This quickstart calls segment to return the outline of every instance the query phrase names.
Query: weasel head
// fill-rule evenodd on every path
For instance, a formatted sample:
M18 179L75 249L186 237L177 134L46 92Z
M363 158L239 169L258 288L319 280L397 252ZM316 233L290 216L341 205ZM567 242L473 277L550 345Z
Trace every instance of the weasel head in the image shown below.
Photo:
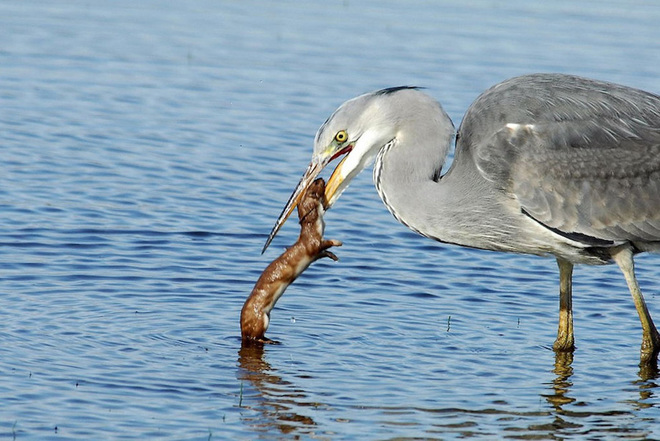
M316 210L321 210L316 215L322 214L326 205L325 194L325 183L322 178L318 178L309 186L298 207L299 220L302 221L307 215L315 216Z

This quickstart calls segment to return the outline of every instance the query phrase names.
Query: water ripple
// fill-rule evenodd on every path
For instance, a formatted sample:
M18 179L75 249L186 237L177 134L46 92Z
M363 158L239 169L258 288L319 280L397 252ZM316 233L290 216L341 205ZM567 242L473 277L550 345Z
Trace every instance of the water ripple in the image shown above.
M657 91L656 59L660 8L650 2L638 8L616 2L550 3L447 2L402 7L401 2L180 2L164 8L157 2L5 2L0 4L1 124L0 241L0 439L333 439L658 439L658 370L638 367L639 322L623 279L615 267L576 268L574 308L578 350L573 358L556 357L551 348L557 325L558 268L552 260L463 249L424 240L396 222L379 201L368 172L359 177L327 216L327 237L343 240L339 262L316 262L288 290L271 315L270 336L282 344L241 349L238 322L241 306L264 267L298 236L297 225L289 221L264 256L260 252L270 228L309 160L314 131L343 100L371 89L415 83L440 100L458 127L466 107L482 90L507 77L531 71L560 71L592 76ZM658 255L638 257L637 273L653 316L658 316Z

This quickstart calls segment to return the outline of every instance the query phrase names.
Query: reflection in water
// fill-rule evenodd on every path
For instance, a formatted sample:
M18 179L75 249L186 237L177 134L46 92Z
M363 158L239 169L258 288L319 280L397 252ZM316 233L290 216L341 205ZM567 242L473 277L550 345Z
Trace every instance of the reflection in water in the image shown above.
M657 379L659 374L658 367L658 363L656 359L654 362L648 363L640 363L640 369L638 373L641 381L644 382L652 380Z
M574 422L570 422L564 417L571 412L565 411L563 407L571 404L577 400L570 396L571 388L573 385L571 378L573 374L572 361L573 363L573 353L556 352L553 372L556 376L552 382L552 393L543 396L554 409L554 421L550 424L545 426L550 438L556 438L560 434L569 430L574 430L583 426ZM540 427L529 428L537 430L541 428Z
M554 392L553 394L545 395L546 400L553 406L557 414L562 414L563 410L562 406L572 403L576 400L569 396L570 389L573 385L570 379L573 374L572 361L573 363L573 353L569 353L557 352L555 356L555 363L553 371L556 377L553 381L552 386Z
M653 407L656 405L652 401L655 396L655 392L659 386L656 380L660 377L657 362L653 363L641 363L639 373L638 371L639 380L633 382L634 386L638 387L640 399L633 403L637 409L645 409Z
M387 417L380 423L387 425L395 425L406 420L412 431L421 410L433 420L431 434L457 434L468 437L489 433L482 430L483 421L497 418L506 429L507 438L530 439L563 439L587 436L595 439L620 435L630 438L647 439L654 432L642 424L635 428L629 422L637 420L637 411L654 407L658 388L656 371L646 369L639 372L639 378L629 383L634 387L632 399L614 408L601 408L591 407L591 402L577 399L574 392L581 388L574 385L573 353L556 353L553 369L554 378L547 385L546 393L541 395L551 408L520 412L496 407L476 408L427 408L403 406L360 406L361 410L369 409L378 411ZM317 424L310 416L301 414L307 410L311 412L321 405L308 399L308 394L290 382L283 380L265 359L263 345L242 346L238 353L237 379L241 382L243 394L241 407L250 411L242 413L242 420L256 439L277 438L276 433L289 438L304 437L324 438L332 430ZM634 397L639 391L639 398Z
M562 439L567 435L578 430L586 430L586 433L594 433L582 421L588 422L589 418L599 414L585 409L578 411L568 407L577 400L571 394L573 369L572 365L573 359L573 353L556 353L553 372L556 376L552 382L552 393L542 395L553 408L554 421L545 427L548 437L552 439ZM652 399L655 395L658 385L654 380L658 378L658 370L656 365L647 364L640 365L639 378L631 383L639 390L639 400L632 400L628 402L637 410L649 408L654 406ZM627 415L631 418L635 415L629 410L623 409L619 411L611 410L599 415L605 416ZM541 428L537 426L529 428L536 431ZM626 428L620 428L625 434ZM612 429L613 433L617 431Z
M318 407L318 403L311 403L304 401L306 394L291 383L283 380L264 358L264 344L243 345L239 351L237 377L242 385L242 397L241 406L259 412L258 417L251 414L244 414L243 419L255 432L272 436L273 428L284 434L298 433L303 434L312 434L316 425L312 418L298 414L293 410L302 407Z

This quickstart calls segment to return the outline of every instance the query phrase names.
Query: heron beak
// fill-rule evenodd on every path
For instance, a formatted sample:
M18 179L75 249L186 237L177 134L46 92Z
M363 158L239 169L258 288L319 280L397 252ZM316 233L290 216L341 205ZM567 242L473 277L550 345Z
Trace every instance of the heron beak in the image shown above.
M343 166L348 156L347 154L339 163L333 172L331 176L326 184L325 191L325 197L327 205L326 208L330 208L334 204L341 194L344 186L340 185L344 182L346 174L343 169Z
M340 195L343 188L337 193L339 186L344 180L344 176L339 171L347 156L353 148L353 144L351 144L337 151L333 149L329 146L324 153L314 157L302 177L276 222L262 250L262 255L270 244L277 233L296 207L299 204L307 189L326 166L330 162L340 156L346 155L338 165L328 183L325 192L327 204L325 208L329 208ZM330 182L335 181L334 187L330 187ZM333 188L329 192L328 188ZM333 199L330 198L334 195Z
M263 254L272 241L274 237L299 203L301 200L307 189L324 168L325 164L321 162L312 161L309 165L295 189L291 195L286 205L277 220L262 250L262 254Z

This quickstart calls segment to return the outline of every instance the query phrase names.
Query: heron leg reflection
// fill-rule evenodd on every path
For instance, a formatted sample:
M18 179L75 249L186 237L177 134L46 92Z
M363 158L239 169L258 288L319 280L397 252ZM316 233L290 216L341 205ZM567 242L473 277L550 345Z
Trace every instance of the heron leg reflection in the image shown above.
M572 280L573 264L566 260L557 258L557 262L559 269L560 280L559 301L559 320L557 338L552 348L557 352L572 352L574 348L573 316L572 311Z
M634 263L632 250L628 247L612 252L612 257L620 268L624 275L635 304L641 322L642 330L641 363L657 363L658 352L660 351L660 336L654 324L645 302L634 272Z
M553 371L556 376L552 383L554 393L545 397L549 403L553 405L558 415L564 412L563 406L569 405L577 400L569 395L573 385L571 378L573 374L572 361L573 363L573 353L569 352L555 352L555 363Z

